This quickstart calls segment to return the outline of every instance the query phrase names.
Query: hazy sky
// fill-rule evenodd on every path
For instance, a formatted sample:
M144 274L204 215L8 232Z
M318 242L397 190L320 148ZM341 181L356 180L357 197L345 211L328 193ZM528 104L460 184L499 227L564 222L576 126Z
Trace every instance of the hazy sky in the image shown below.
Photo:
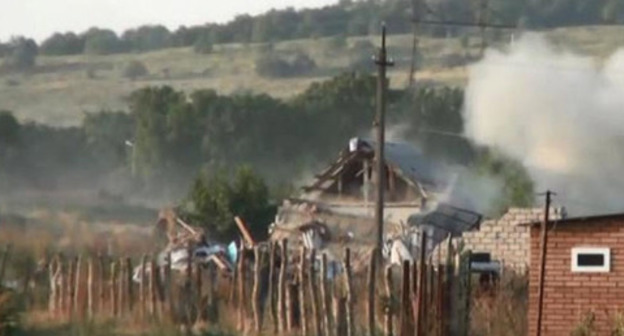
M202 24L208 22L224 22L242 13L259 14L272 8L301 7L316 7L336 3L338 0L0 0L0 40L4 41L15 35L23 35L40 40L57 31L68 31L81 32L93 26L112 29L119 32L125 29L145 24L163 24L172 29L182 25Z

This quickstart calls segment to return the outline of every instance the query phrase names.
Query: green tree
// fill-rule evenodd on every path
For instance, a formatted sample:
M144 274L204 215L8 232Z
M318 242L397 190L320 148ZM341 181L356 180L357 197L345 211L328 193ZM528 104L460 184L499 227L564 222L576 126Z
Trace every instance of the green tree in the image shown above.
M87 54L103 55L117 53L125 50L123 45L116 33L111 30L94 28L90 28L83 36L85 40L84 52Z
M5 60L3 66L7 69L15 71L26 71L32 69L35 65L36 57L38 53L38 47L35 41L31 39L27 39L23 37L15 38L10 42L10 51L8 56Z
M205 34L202 34L195 42L193 46L193 49L196 53L201 54L208 54L212 53L213 49L213 44L212 39L209 35Z
M85 43L84 38L82 38L73 33L70 32L65 34L57 33L53 34L52 36L43 41L40 48L42 54L47 55L70 55L79 54L83 52Z
M110 111L104 110L96 113L88 113L83 120L82 127L84 131L89 149L98 154L95 156L99 166L105 167L111 170L116 168L125 164L131 148L128 148L127 142L133 143L135 124L134 119L130 114L120 111Z
M135 139L134 146L137 173L145 183L149 183L155 190L159 190L163 187L167 186L179 188L185 188L190 176L196 172L202 159L200 150L202 144L201 137L203 124L201 119L194 115L194 111L188 103L186 95L182 92L178 92L169 87L150 87L133 92L130 97L130 110L135 122Z
M239 235L234 220L234 216L239 216L246 221L252 234L256 239L261 240L266 237L268 227L275 214L275 208L269 204L268 189L262 178L257 175L248 167L243 166L238 169L231 181L225 173L219 173L211 175L201 174L196 180L187 198L185 206L192 221L206 227L210 235L219 239L229 240L234 239Z
M133 80L137 79L137 78L146 76L149 72L145 64L140 61L136 60L132 60L124 67L122 75L124 77Z
M167 28L161 25L147 25L125 31L122 35L121 39L126 46L131 50L139 52L142 52L161 49L169 47L171 44L171 34Z
M487 148L480 148L474 166L474 168L479 175L495 177L504 183L502 193L495 208L502 213L506 209L510 207L530 207L534 205L534 183L527 171L521 163L506 156L498 151Z
M0 110L0 149L10 146L15 145L17 141L19 133L20 128L20 124L11 112L4 110Z

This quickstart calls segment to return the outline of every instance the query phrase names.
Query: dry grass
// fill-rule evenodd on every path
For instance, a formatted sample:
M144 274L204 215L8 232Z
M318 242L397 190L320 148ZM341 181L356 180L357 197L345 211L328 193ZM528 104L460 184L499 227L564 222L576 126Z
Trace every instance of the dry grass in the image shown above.
M492 290L483 290L476 289L473 293L473 300L471 304L471 335L478 336L512 336L527 335L528 329L527 319L528 307L528 279L524 276L507 275L501 279L496 289Z
M103 108L116 109L125 108L124 98L132 91L145 86L166 84L187 92L202 88L212 88L226 94L243 91L266 93L279 97L289 97L304 90L312 82L325 79L342 71L350 61L346 50L328 51L328 39L312 39L283 42L275 45L276 51L286 54L302 51L310 54L319 65L319 70L312 76L287 79L264 79L256 75L254 68L255 57L260 53L262 46L253 44L248 45L232 44L216 46L213 55L197 55L189 48L168 49L149 53L100 56L39 57L40 72L29 75L14 75L0 76L0 109L12 110L22 119L29 119L55 125L74 125L80 122L85 111L97 111ZM579 27L553 30L545 33L557 44L590 55L605 57L624 44L624 27ZM459 39L440 39L424 38L419 42L425 59L420 78L453 85L464 85L467 73L461 68L447 68L441 60L446 56L464 55ZM397 64L389 74L395 88L406 84L411 46L411 35L392 35L389 40L390 51ZM134 81L122 78L121 70L126 63L136 59L145 63L150 72L150 77ZM377 37L349 38L349 46L359 40L367 39L377 45ZM95 79L90 79L87 75L87 69L94 69ZM475 53L477 39L472 39L470 52ZM501 47L509 38L503 36ZM164 69L169 71L169 77L165 76Z

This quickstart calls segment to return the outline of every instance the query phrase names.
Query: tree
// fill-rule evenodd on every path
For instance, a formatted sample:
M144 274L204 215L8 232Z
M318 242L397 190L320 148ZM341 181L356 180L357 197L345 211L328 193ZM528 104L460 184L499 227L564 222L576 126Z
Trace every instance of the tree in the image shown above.
M90 28L83 36L85 42L84 51L86 54L103 55L117 53L123 51L124 49L123 45L116 33L111 30L94 28Z
M87 143L89 147L96 155L99 165L112 169L124 164L128 155L129 149L126 143L128 141L133 141L134 135L135 123L133 118L130 114L120 111L113 111L103 110L96 113L88 113L83 120L82 127L85 134Z
M161 49L169 47L171 44L171 34L167 28L161 25L146 25L135 29L131 29L124 32L121 39L126 46L131 50L142 52Z
M207 229L211 237L224 240L231 240L239 236L234 220L234 215L242 218L248 223L251 234L258 240L263 240L267 235L267 228L275 214L275 207L270 205L268 188L262 178L255 174L251 168L243 166L238 168L232 180L222 172L211 175L202 174L196 179L184 205L189 217L193 222L198 223Z
M195 42L193 46L193 49L196 53L201 54L208 54L212 53L213 49L213 45L211 37L206 34L202 34Z
M8 111L4 110L0 110L0 148L13 145L17 142L20 127L19 123L12 113Z
M256 71L260 76L277 78L282 77L288 77L305 75L316 69L316 62L307 55L301 52L296 55L291 62L272 53L266 53L257 59L255 65Z
M149 87L134 92L129 96L130 111L135 121L135 139L134 146L137 172L144 182L153 184L154 191L162 187L165 178L172 178L171 182L178 182L174 177L184 176L197 170L196 160L192 163L179 160L179 156L188 154L191 159L200 160L198 153L191 148L180 148L179 142L183 135L189 136L197 134L195 130L201 125L198 119L192 117L178 118L178 116L187 116L189 109L184 93L176 91L170 87ZM194 138L193 145L199 147L201 142ZM181 118L187 122L178 122Z
M54 34L43 42L40 48L42 54L47 55L73 55L82 53L84 50L85 40L73 33L70 32L65 34L57 33Z
M27 39L23 37L19 37L12 40L10 44L10 52L3 65L7 69L15 71L25 71L29 70L35 66L35 62L38 51L37 43L31 39Z
M266 53L255 60L255 69L258 75L265 77L275 78L286 77L290 75L291 68L290 63L286 60L279 57L272 53Z
M128 78L132 80L134 80L140 77L146 76L149 73L147 67L142 62L137 60L133 60L128 63L124 68L122 73L123 77Z
M315 70L316 70L317 66L315 61L311 57L304 53L299 52L295 57L291 64L291 75L305 75L310 73Z

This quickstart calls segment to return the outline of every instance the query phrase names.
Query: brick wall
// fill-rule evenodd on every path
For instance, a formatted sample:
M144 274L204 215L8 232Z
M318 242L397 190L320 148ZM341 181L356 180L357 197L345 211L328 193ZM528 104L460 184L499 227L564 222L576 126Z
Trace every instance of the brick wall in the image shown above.
M464 233L462 238L464 243L465 249L469 249L473 252L486 252L491 254L492 260L497 260L502 262L504 267L520 273L525 273L529 264L529 227L518 225L542 220L544 212L542 208L512 208L504 215L498 219L487 220L482 222L479 230ZM556 218L560 218L560 209L553 209L551 212L551 217Z
M549 233L547 250L543 313L542 334L550 336L567 335L578 325L587 312L595 314L596 335L609 335L614 324L613 319L618 310L624 313L624 251L624 219L608 220L602 219L558 223ZM607 273L571 273L571 248L580 246L601 247L611 247L611 271ZM529 335L534 334L536 327L537 299L540 257L540 227L533 227L530 232L530 249L531 267L529 271L530 282L529 289Z

